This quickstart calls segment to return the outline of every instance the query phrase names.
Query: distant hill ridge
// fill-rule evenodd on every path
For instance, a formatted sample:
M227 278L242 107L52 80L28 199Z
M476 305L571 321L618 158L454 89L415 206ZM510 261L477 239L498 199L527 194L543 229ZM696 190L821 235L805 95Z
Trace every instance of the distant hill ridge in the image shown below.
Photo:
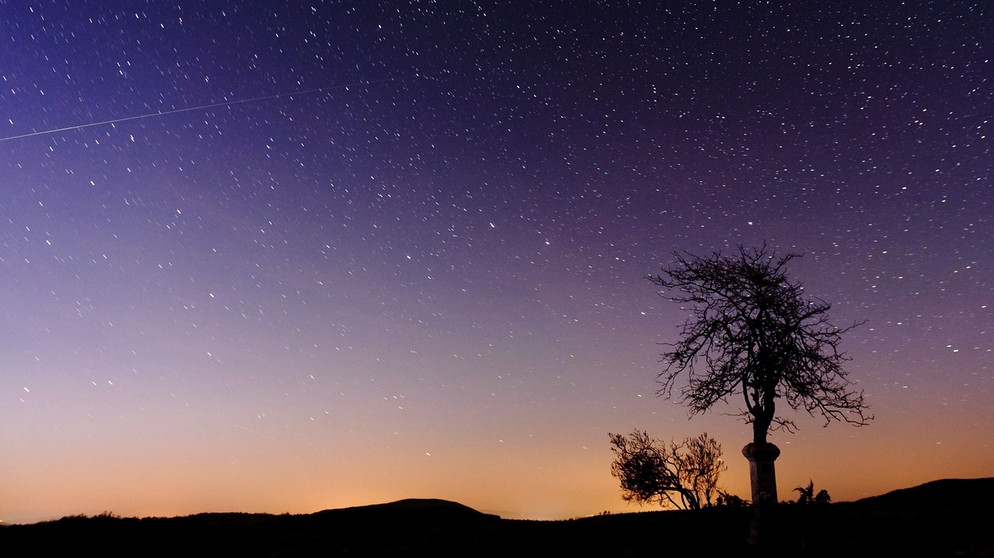
M930 507L934 508L949 507L964 509L982 506L988 507L994 499L994 477L971 479L945 479L933 481L913 487L895 490L881 495L860 499L853 503L861 505L897 507Z
M487 515L463 504L442 499L425 499L411 498L385 503L324 510L316 513L325 514L352 512L374 512L409 511L444 512L486 516Z
M708 555L735 556L756 554L747 541L753 514L749 508L717 507L698 510L645 511L557 521L506 520L451 501L436 499L406 499L388 503L320 511L306 515L234 513L207 513L175 518L121 518L108 513L93 517L73 516L38 524L0 526L0 545L4 557L93 555L105 558L209 557L222 556L257 557L372 556L495 557L600 556L648 556L658 553L661 536L670 554L699 555L705 540ZM988 505L994 495L994 478L941 480L860 500L823 506L782 505L771 508L767 520L764 555L814 558L904 556L994 557L994 507Z
M481 512L463 504L443 499L419 498L410 498L391 502L349 507L328 509L308 514L289 514L277 515L266 513L222 512L206 512L170 518L144 518L148 520L200 521L211 524L255 524L276 519L312 517L327 517L384 515L411 514L438 517L472 519L500 519L500 516ZM891 507L938 507L971 508L977 506L989 506L994 500L994 477L971 479L942 479L853 501L838 503L862 506ZM52 520L39 523L48 524L64 521L88 519L83 515L65 517L60 520ZM620 515L652 513L666 513L662 510L631 512ZM93 520L122 519L112 516L94 516Z

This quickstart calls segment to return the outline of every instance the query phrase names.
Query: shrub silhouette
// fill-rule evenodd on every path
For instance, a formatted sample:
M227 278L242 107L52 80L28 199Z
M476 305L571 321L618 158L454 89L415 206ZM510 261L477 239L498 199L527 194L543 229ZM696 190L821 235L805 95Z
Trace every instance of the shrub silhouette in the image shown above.
M672 441L668 444L652 438L645 432L636 430L629 435L610 434L612 449L616 456L611 468L612 474L620 480L625 500L641 504L655 502L665 507L670 506L682 509L697 509L712 505L716 494L719 475L728 468L721 459L721 445L705 433L693 438L686 438L680 444Z

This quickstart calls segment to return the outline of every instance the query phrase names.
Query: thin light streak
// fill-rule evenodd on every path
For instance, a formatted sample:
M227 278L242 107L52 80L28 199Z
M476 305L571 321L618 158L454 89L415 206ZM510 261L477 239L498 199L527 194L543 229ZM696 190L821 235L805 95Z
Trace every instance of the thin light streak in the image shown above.
M418 74L385 78L378 80L354 82L348 84L328 86L306 90L275 94L244 99L239 99L195 106L130 116L37 131L0 138L0 142L9 141L53 134L127 122L161 117L170 115L252 103L288 97L309 95L317 93L348 89L354 87L367 86L404 80L419 77L425 77L433 74Z

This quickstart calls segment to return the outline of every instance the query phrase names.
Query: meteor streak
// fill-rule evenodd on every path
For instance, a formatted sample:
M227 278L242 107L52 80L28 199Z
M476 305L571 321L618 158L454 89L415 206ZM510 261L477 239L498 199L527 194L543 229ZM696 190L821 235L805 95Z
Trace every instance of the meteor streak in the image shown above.
M160 117L174 114L198 111L221 107L226 107L288 97L307 95L324 92L345 89L353 87L374 85L430 75L433 74L413 74L413 75L385 78L378 80L354 82L343 85L335 85L300 91L281 93L244 99L239 99L214 103L155 112L99 121L37 131L0 138L1 142L76 130L100 126Z

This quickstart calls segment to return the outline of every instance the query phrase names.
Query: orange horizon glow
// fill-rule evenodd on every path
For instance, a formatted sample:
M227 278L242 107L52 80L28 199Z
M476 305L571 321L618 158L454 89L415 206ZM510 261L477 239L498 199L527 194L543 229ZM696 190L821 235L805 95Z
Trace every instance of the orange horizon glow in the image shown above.
M605 433L601 446L564 453L559 449L541 448L518 451L495 447L472 454L444 449L430 455L411 456L410 462L398 463L389 450L351 461L331 451L313 450L306 462L289 457L301 452L290 443L212 460L203 455L188 459L126 460L98 463L80 462L77 469L58 459L47 464L34 463L31 476L21 475L4 493L6 505L20 510L17 517L0 517L4 523L31 523L79 514L92 515L108 512L127 517L170 517L214 512L281 513L304 514L329 509L384 503L409 498L437 498L456 502L509 519L557 520L601 514L652 511L662 507L629 505L621 499L618 483L610 474L611 455ZM835 502L851 501L944 478L979 478L991 476L992 447L972 443L981 432L960 431L939 441L927 438L935 430L910 435L921 440L920 445L904 445L882 429L899 426L879 417L875 425L857 429L834 425L826 429L808 427L795 435L775 436L783 454L777 462L779 500L796 500L793 488L814 481L816 489L827 489ZM749 499L748 466L738 450L724 442L722 453L729 470L722 475L722 489ZM707 417L711 423L725 422L745 436L745 425L720 417Z

